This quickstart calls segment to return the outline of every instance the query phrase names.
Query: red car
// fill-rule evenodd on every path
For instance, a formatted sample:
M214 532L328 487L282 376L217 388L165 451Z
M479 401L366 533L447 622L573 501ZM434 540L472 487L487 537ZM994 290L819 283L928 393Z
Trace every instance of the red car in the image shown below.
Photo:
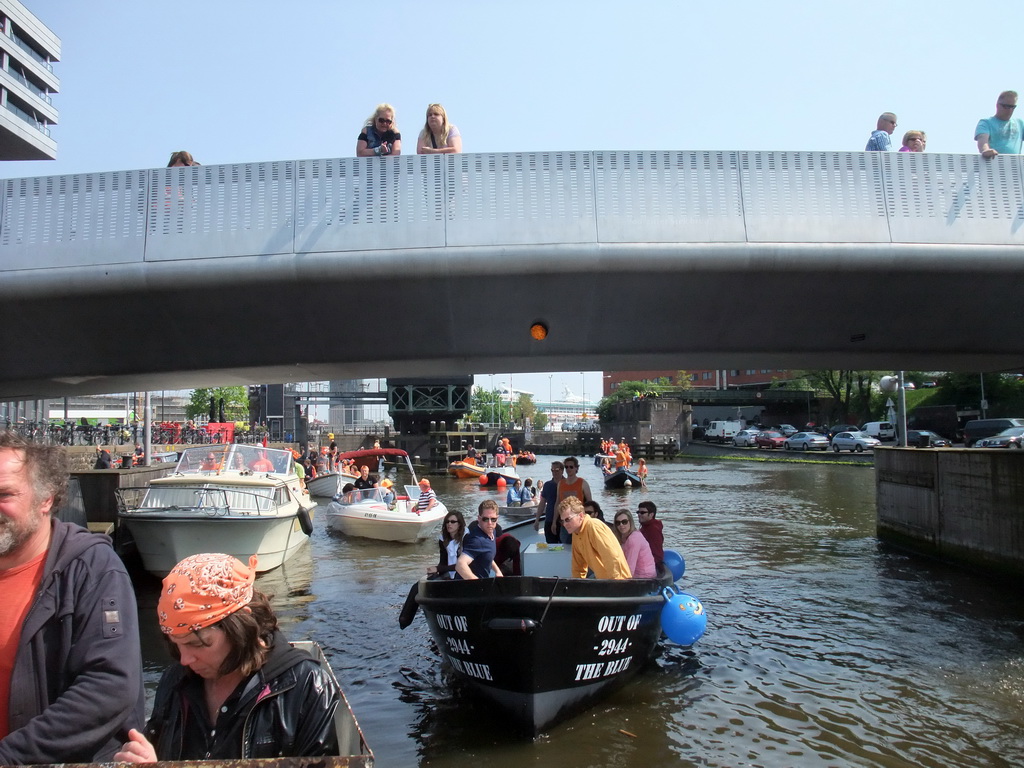
M775 431L766 431L758 434L755 438L755 443L758 448L767 448L771 449L778 448L783 448L786 437L782 433Z

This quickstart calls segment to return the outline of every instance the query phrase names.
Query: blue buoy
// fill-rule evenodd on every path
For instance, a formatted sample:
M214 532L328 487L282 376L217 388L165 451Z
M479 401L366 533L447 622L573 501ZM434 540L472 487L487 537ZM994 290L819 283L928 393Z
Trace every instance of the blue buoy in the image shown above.
M661 616L662 628L666 635L674 642L680 645L689 646L695 642L704 634L707 623L707 616L700 601L694 596L666 587L663 592L666 602L663 607Z
M671 550L664 550L664 562L672 574L674 581L678 581L685 572L685 559L678 553Z

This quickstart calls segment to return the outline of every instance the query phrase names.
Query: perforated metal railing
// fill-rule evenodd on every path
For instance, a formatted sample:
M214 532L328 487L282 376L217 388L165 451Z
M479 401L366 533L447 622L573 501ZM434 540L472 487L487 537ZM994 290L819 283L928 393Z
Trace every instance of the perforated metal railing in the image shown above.
M1 180L0 271L284 254L581 243L693 243L1024 244L1024 189L1021 156L1001 156L989 161L978 156L923 153L721 152L567 152L347 158L203 166Z

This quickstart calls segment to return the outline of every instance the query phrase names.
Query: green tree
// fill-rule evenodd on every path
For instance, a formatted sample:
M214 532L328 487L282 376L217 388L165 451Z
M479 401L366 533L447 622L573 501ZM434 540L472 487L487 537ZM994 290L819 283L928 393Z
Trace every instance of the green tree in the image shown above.
M210 399L214 398L218 417L220 398L224 399L225 418L229 421L248 421L249 409L249 398L245 387L237 386L236 387L202 388L193 390L190 401L185 408L185 416L190 419L203 415L209 415L210 407Z
M600 400L596 408L599 422L608 423L614 421L614 408L616 403L630 401L637 397L654 392L659 392L665 388L647 382L635 381L625 381L619 383L615 390Z
M497 390L485 390L481 387L474 387L471 400L470 420L479 423L491 423L499 420L499 409L507 413L507 404L503 403Z
M528 419L532 424L537 413L537 408L533 401L532 395L524 393L520 393L517 400L512 406L512 420L523 425Z
M885 372L856 370L808 370L799 372L792 384L799 380L800 385L832 399L833 405L829 418L830 422L852 419L859 423L870 420L874 412L873 398L877 399L877 392L874 386Z

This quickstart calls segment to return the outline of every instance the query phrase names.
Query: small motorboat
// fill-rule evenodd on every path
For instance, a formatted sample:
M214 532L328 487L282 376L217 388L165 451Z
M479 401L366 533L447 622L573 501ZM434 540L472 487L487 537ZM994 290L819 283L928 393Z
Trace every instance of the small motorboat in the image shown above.
M532 520L536 517L537 509L537 504L532 505L510 506L499 506L498 513L506 519L512 521Z
M416 511L420 490L414 468L406 452L400 449L381 448L341 454L347 457L357 453L366 455L356 458L373 458L367 454L378 456L387 456L391 459L404 458L413 483L404 487L404 495L397 495L390 489L379 487L350 491L337 497L328 505L325 513L329 528L351 536L406 543L414 543L426 538L436 531L440 521L449 511L440 498L432 508L423 512Z
M606 489L611 489L631 487L641 487L642 483L641 479L638 474L627 468L619 468L604 477L604 484Z
M346 484L355 482L361 475L345 472L328 472L311 479L306 479L306 488L312 496L324 498L331 498L340 493Z
M505 466L503 467L486 467L481 475L487 478L486 485L491 486L495 486L500 485L499 479L503 481L508 486L512 486L519 477L515 470L512 466Z
M673 581L666 569L659 579L600 580L521 576L472 580L420 579L416 600L424 612L433 639L457 679L498 705L524 733L533 736L585 709L629 680L651 657L661 634L662 590Z
M292 556L307 541L312 531L312 511L316 504L300 486L291 452L250 445L224 444L184 448L173 474L152 480L148 488L118 490L118 522L130 533L146 570L162 578L183 558L203 552L224 552L244 561L256 553L259 573L278 567Z
M525 451L520 451L516 456L516 465L531 465L536 464L536 456L533 452Z
M448 473L460 479L478 478L483 475L487 468L476 464L475 462L466 460L452 462L448 468Z

